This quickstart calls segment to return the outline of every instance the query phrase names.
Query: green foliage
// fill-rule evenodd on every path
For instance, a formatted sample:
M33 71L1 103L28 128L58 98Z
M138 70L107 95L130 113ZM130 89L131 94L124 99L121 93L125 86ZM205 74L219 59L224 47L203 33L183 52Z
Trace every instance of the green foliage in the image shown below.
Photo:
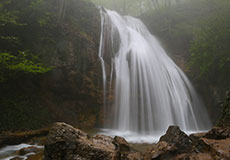
M223 101L220 105L220 109L222 110L222 114L221 119L220 117L218 124L216 125L221 126L226 126L226 125L230 126L230 91L228 91L227 90L226 95Z
M214 83L225 83L229 81L230 69L229 71L230 65L230 44L229 46L230 38L230 21L229 17L230 13L230 3L226 3L226 1L222 0L216 3L215 9L215 14L209 17L205 20L201 22L200 27L198 31L194 33L194 37L191 46L190 51L191 55L190 66L194 69L196 78L206 79L204 80L208 81L212 81Z
M152 4L151 0L93 0L91 1L98 5L110 9L115 10L121 13L121 14L132 15L140 15L147 11L148 9L152 9Z
M216 104L224 95L227 89L230 85L230 44L229 46L230 38L230 0L184 0L177 4L170 7L160 7L157 9L149 12L142 16L142 20L146 23L151 32L158 37L165 48L178 65L182 68L195 84L195 86L203 98L212 119L214 122L218 117L218 109ZM222 113L223 115L227 114L229 118L228 109L224 109Z
M174 4L176 4L184 0L90 0L93 2L97 5L102 6L109 9L115 10L122 14L128 15L139 16L145 13L146 12L153 10L158 10L164 8L168 8L172 6Z
M3 26L9 23L16 24L17 24L16 20L17 18L16 16L4 8L6 4L7 5L12 1L8 0L6 2L6 0L0 3L0 25Z
M180 57L184 57L188 64L185 70L190 71L195 79L217 86L229 86L230 64L229 63L230 57L230 21L229 17L230 13L230 1L224 0L187 0L170 7L161 7L145 14L142 19L148 26L156 36L158 36L168 50L174 55Z
M93 3L88 0L0 0L0 112L0 129L25 128L23 127L34 128L46 125L51 121L71 119L74 123L78 121L75 110L78 108L88 108L80 105L73 106L69 101L80 102L83 98L88 99L90 90L86 88L86 83L83 78L90 77L94 86L97 81L97 67L98 63L97 55L98 39L100 32L100 17L99 12ZM83 101L84 106L91 106L96 104L99 99L95 98L90 105L85 103L87 100ZM69 106L71 106L72 119L69 115L70 111ZM61 101L63 104L59 106L57 100ZM66 113L57 110L62 110L63 107ZM60 115L66 118L60 120ZM54 68L45 66L55 66L55 70ZM49 115L51 111L55 114ZM100 94L95 94L90 97L92 97Z
M201 17L211 12L204 2L205 0L189 0L182 2L170 6L164 5L148 12L141 17L147 26L152 32L152 33L158 37L169 51L174 54L179 55L183 54L183 56L188 57L189 55L189 44L193 38L193 34L199 27L199 22Z
M19 74L30 74L45 73L52 69L51 67L46 67L38 61L38 58L36 59L33 57L41 57L41 53L45 52L44 51L42 46L40 49L34 47L31 42L41 41L35 38L36 34L40 34L36 30L42 30L42 28L47 26L51 16L46 10L45 4L47 4L42 0L34 0L30 1L26 0L21 1L11 0L2 0L0 3L0 66L1 64L0 73L0 82L6 81L10 78ZM35 54L29 54L26 52L20 52L20 50L28 50ZM39 25L41 28L34 27ZM31 29L35 30L32 33ZM39 43L35 44L38 45Z
M53 69L51 68L53 67L45 67L43 64L34 62L34 61L27 59L28 55L26 52L18 52L20 53L16 56L12 55L8 53L0 53L0 82L4 82L8 79L20 72L26 73L37 74L45 73ZM30 56L34 57L33 55Z

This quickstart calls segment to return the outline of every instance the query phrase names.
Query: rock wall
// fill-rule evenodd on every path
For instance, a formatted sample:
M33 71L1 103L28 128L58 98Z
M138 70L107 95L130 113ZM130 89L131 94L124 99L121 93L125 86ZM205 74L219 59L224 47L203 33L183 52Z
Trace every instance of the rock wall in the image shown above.
M41 63L53 67L52 71L41 75L32 76L27 74L22 74L4 84L0 84L0 129L20 129L26 128L33 129L46 126L56 121L63 121L79 127L90 127L102 124L103 118L101 118L102 94L101 65L98 57L98 53L100 34L100 16L99 11L95 5L89 1L81 0L64 0L30 1L24 0L20 2L13 0L6 10L13 10L16 15L19 23L26 24L12 30L13 33L17 34L20 41L19 49L28 51L37 56ZM7 50L11 51L11 47L8 47ZM12 28L8 28L8 33ZM0 49L3 50L3 45Z

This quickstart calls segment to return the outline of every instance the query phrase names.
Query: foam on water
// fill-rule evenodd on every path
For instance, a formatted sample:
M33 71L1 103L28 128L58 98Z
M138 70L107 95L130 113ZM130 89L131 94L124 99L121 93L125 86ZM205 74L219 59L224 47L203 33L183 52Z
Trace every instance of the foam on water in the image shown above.
M134 132L128 131L123 131L107 129L100 129L102 130L98 133L101 134L111 136L113 137L118 136L125 138L127 142L132 143L143 143L150 144L157 143L162 135L164 135L166 131L164 133L162 132L154 133L150 134L142 134ZM190 135L196 133L200 133L207 132L207 130L202 130L204 131L183 131L188 135Z
M150 143L148 144L156 143L159 139L162 134L158 133L152 134L153 135L149 134L140 134L135 132L127 131L123 131L107 129L101 129L101 132L98 133L101 134L111 136L113 137L118 136L125 138L127 142L132 143Z

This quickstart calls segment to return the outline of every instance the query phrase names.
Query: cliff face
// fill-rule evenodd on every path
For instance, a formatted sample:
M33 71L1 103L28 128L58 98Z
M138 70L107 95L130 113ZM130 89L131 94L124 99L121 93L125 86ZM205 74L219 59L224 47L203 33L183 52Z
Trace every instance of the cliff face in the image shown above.
M6 6L6 10L17 10L16 14L17 20L24 24L20 27L13 30L14 33L18 32L18 36L20 40L20 44L17 50L24 50L29 51L40 58L40 62L49 66L53 66L52 70L42 75L38 75L32 76L27 74L23 74L0 85L1 93L0 105L1 110L0 117L0 129L36 128L46 126L55 121L64 121L76 126L83 127L91 127L100 124L100 113L102 104L101 73L100 62L98 58L98 52L100 29L100 18L99 11L94 4L89 1L83 0L65 0L31 1L24 0L19 3L16 1ZM1 44L0 50L7 50L3 47ZM6 49L10 51L10 46Z
M51 56L49 63L56 68L41 80L42 92L42 101L44 105L49 107L49 111L53 116L53 121L66 121L72 124L84 127L92 127L99 123L100 110L102 99L102 92L100 88L101 84L101 73L100 62L98 58L98 50L100 30L100 17L99 12L94 5L86 1L66 1L63 7L66 13L60 13L59 9L59 14L63 15L59 20L58 29L60 29L57 38L55 49L55 54Z

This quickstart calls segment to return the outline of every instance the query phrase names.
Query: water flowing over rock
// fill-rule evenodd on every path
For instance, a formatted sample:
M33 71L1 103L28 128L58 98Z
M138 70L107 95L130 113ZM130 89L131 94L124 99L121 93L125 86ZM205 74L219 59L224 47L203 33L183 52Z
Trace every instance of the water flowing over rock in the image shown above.
M99 54L101 61L104 81L105 115L111 115L105 126L112 126L111 128L122 132L127 131L144 134L163 134L169 125L178 125L182 130L189 131L194 131L206 129L210 127L209 119L205 108L200 101L194 89L186 76L181 70L169 57L161 46L157 39L151 34L146 27L140 20L130 16L122 16L113 11L101 9L101 40ZM114 105L108 105L108 97L111 93L115 95L114 100Z

